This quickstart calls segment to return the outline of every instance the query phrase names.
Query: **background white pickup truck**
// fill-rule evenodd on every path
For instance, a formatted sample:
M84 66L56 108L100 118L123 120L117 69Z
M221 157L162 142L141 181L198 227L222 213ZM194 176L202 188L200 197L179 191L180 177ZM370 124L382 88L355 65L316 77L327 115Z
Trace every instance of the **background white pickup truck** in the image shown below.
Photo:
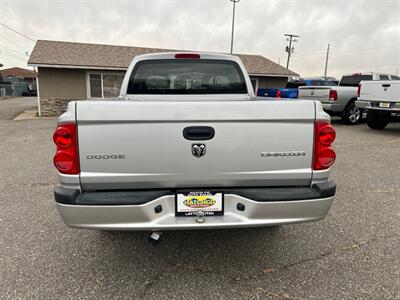
M361 81L388 80L399 80L400 78L394 75L368 72L366 73L357 73L344 75L337 86L314 86L300 87L298 97L300 99L320 100L325 111L334 116L334 115L341 116L343 123L349 125L357 125L362 119L363 110L355 105L355 101L357 100L357 92L358 86Z
M384 129L391 120L400 115L400 80L389 81L363 81L360 83L358 100L356 104L360 109L367 110L367 123L370 128L375 129Z
M161 53L136 56L126 73L119 98L105 101L83 101L71 102L66 113L59 118L59 125L54 134L54 141L58 148L53 161L59 173L60 185L54 190L58 209L65 223L72 227L99 229L128 230L201 229L208 228L268 226L319 220L328 214L335 192L335 184L328 180L329 170L336 157L331 145L335 138L335 131L329 123L330 119L318 101L284 100L269 100L255 98L249 76L239 58L229 55L200 53Z

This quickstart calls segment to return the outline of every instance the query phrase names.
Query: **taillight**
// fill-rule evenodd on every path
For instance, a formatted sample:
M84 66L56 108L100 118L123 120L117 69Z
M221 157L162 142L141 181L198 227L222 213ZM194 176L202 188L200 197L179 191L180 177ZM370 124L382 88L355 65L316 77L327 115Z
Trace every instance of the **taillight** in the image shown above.
M77 140L77 129L75 123L61 123L56 129L53 135L53 140L56 145L56 153L53 160L54 165L60 173L67 174L79 174L80 170L79 163L78 149Z
M72 137L73 139L72 134L70 129L69 127L71 126L61 126L57 128L53 135L53 140L56 145L61 148L67 148L72 145L73 142Z
M281 92L282 91L278 90L277 89L276 98L281 98Z
M334 151L331 146L334 141L336 137L336 133L334 129L329 122L323 121L315 121L314 146L313 169L316 170L321 170L328 169L334 162L336 158L336 155Z
M336 101L338 98L337 91L335 90L330 90L329 95L329 100L334 101Z
M200 55L199 54L191 53L179 53L175 55L175 58L178 59L200 59Z
M359 84L358 87L357 93L357 97L360 97L361 91L361 84Z

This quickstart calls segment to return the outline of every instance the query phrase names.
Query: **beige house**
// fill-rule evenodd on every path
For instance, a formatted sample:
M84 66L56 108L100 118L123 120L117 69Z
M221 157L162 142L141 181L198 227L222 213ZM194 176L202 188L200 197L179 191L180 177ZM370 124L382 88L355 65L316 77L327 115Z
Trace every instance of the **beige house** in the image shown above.
M37 67L38 73L38 93L39 113L44 116L58 115L64 111L68 102L73 100L114 97L118 95L124 74L134 56L147 53L173 51L180 51L178 50L135 47L80 43L41 40L37 40L27 65ZM237 54L243 62L251 78L255 90L261 88L284 87L289 77L299 75L279 65L260 55L251 55Z

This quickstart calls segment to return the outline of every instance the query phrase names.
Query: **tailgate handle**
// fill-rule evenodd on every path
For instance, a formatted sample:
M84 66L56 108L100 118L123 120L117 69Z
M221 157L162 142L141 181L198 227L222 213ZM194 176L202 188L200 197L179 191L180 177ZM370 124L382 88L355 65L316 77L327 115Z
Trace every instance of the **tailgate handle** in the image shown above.
M192 126L184 128L183 133L184 138L188 140L209 140L213 138L215 134L215 132L214 128L207 126Z
M382 87L387 88L391 86L391 84L382 84Z

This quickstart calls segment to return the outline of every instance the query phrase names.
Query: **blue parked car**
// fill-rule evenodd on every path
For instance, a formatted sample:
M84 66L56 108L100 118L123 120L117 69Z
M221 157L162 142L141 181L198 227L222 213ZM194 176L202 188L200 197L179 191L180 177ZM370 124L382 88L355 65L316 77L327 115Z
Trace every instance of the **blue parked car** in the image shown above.
M257 92L257 96L266 97L283 98L287 98L294 99L298 98L298 87L303 86L336 86L336 84L331 81L326 80L322 79L302 79L298 80L289 80L285 88L260 88Z

